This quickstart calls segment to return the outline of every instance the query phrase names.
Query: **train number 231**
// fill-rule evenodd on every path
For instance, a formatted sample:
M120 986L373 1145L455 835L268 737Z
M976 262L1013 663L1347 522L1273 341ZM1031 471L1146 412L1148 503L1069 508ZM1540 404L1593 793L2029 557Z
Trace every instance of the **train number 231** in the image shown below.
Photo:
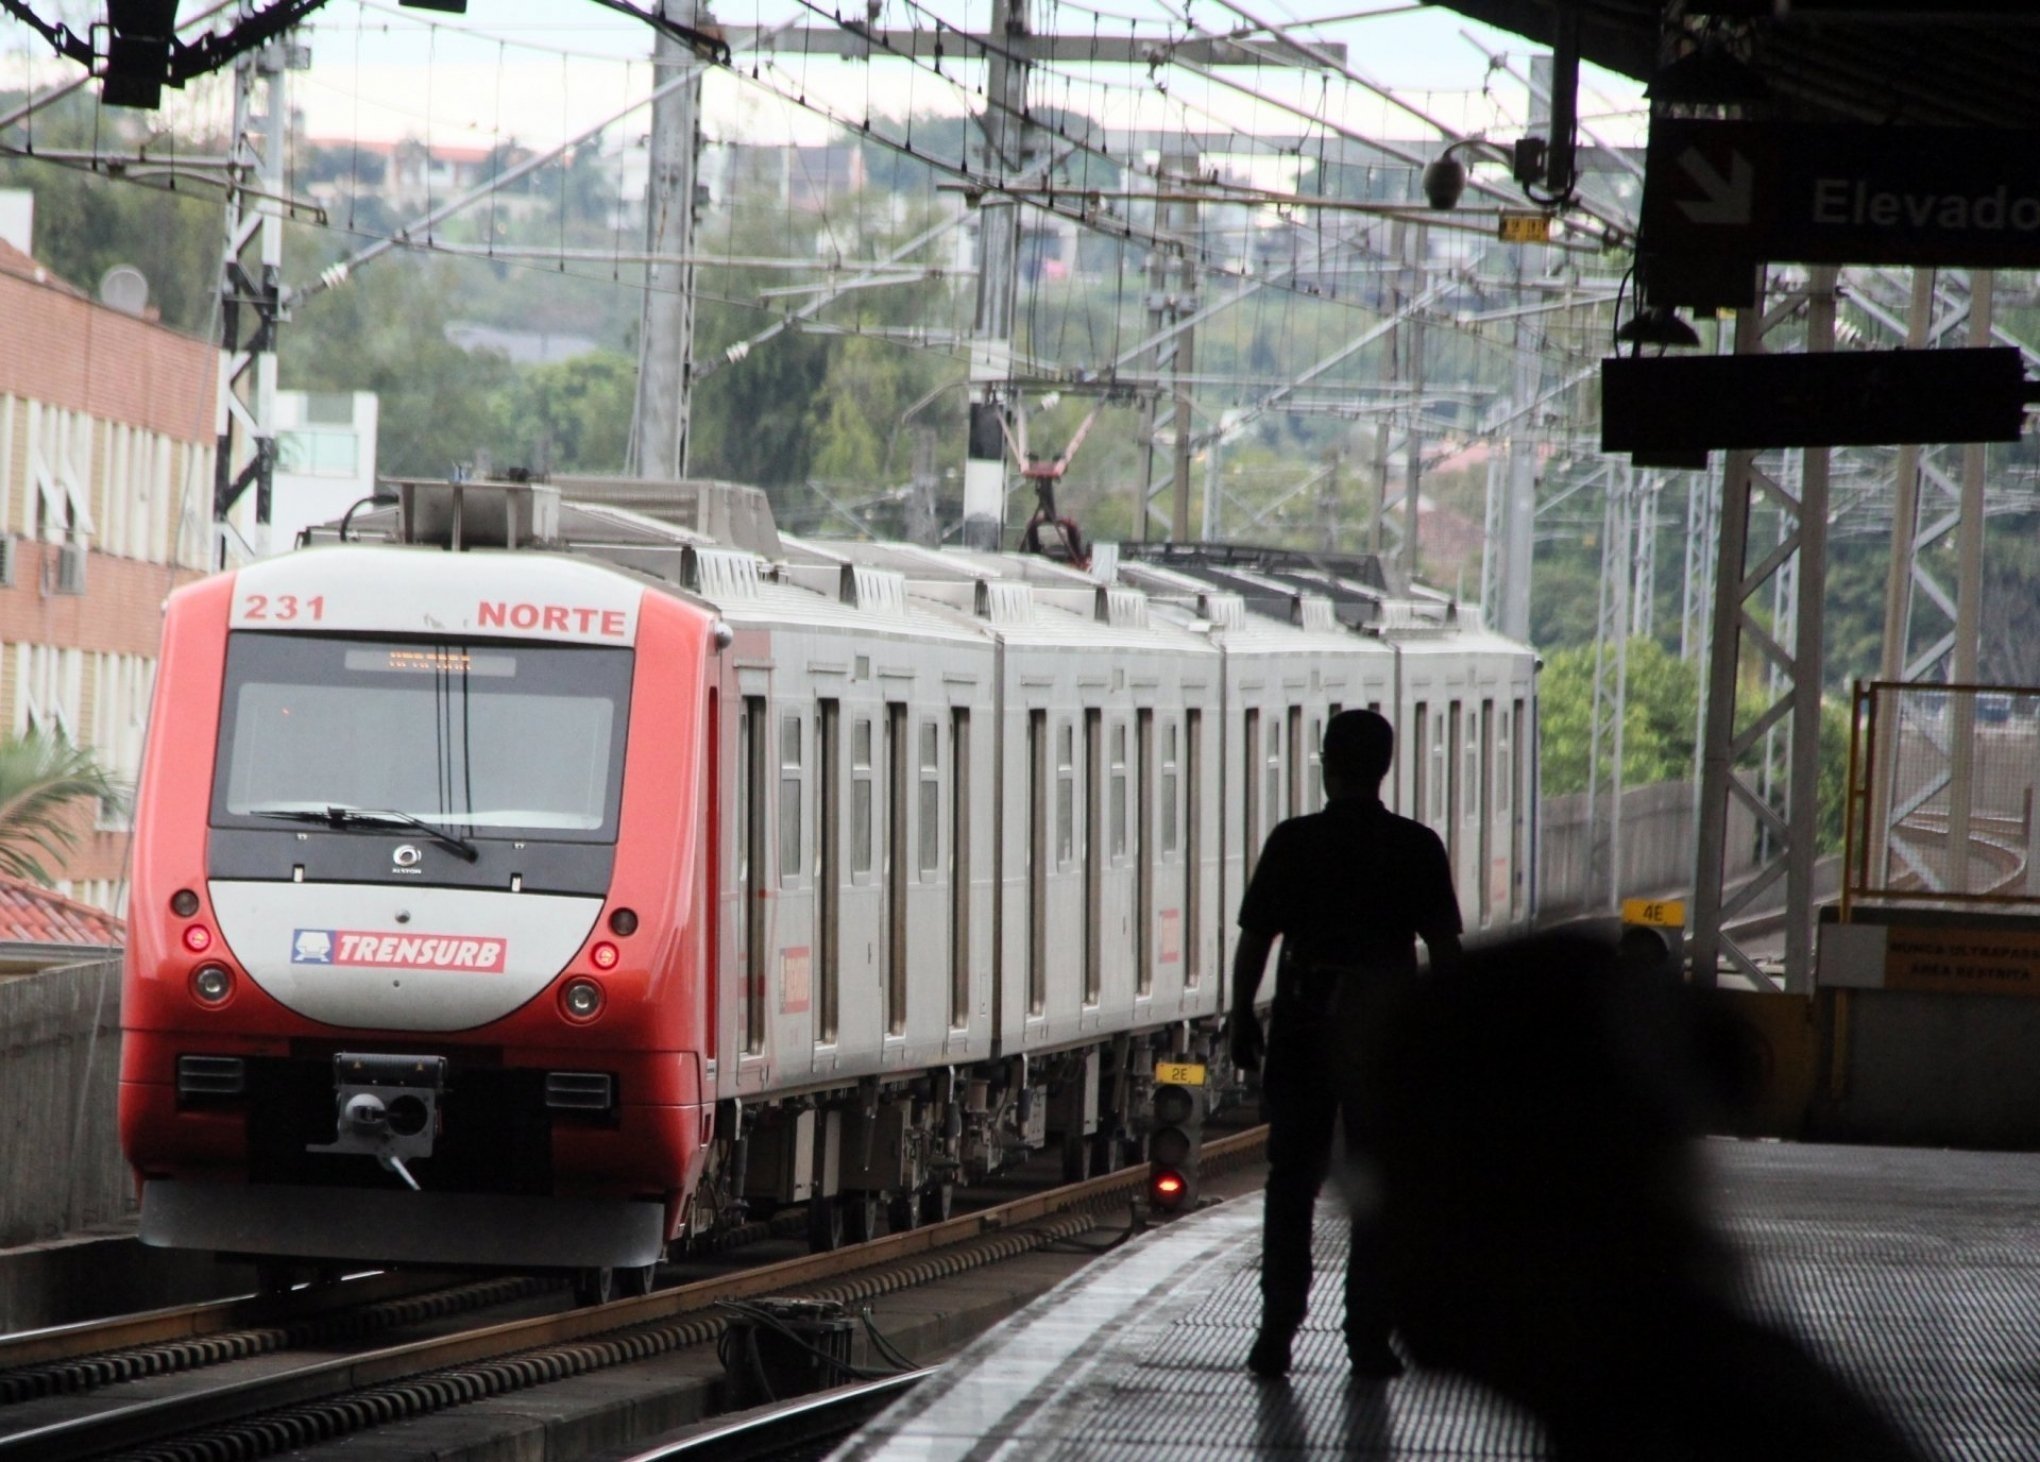
M303 599L289 594L273 596L261 594L250 594L243 597L242 616L245 620L257 620L287 622L302 618L313 621L322 620L325 605L323 595Z

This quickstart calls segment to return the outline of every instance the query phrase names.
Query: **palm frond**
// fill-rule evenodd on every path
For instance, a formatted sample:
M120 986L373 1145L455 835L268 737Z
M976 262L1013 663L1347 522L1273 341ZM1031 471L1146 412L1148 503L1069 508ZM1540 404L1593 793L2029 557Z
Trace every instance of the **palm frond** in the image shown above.
M49 887L56 881L43 859L59 865L77 843L75 806L90 799L115 810L126 807L128 789L111 778L90 753L58 737L33 734L0 739L0 873Z

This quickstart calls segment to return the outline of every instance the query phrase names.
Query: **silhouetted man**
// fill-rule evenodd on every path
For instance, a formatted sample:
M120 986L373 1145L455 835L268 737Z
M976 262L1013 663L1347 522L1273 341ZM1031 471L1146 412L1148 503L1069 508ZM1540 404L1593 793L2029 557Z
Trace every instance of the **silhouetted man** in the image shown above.
M1368 1125L1355 1100L1355 1053L1371 1007L1416 975L1415 939L1422 936L1435 966L1458 958L1461 922L1446 850L1431 829L1385 810L1378 789L1393 760L1393 729L1378 713L1355 710L1331 717L1320 752L1328 806L1321 812L1287 819L1270 834L1242 903L1234 977L1232 1052L1236 1065L1251 1071L1266 1057L1263 1107L1270 1126L1265 1204L1261 1326L1247 1363L1256 1375L1273 1378L1288 1372L1292 1339L1305 1317L1312 1272L1311 1234L1314 1205L1329 1165L1335 1119L1343 1112L1349 1151ZM1386 1378L1403 1369L1388 1341L1392 1322L1386 1301L1375 1216L1366 1210L1354 1214L1346 1286L1346 1341L1355 1373ZM1266 1052L1253 1006L1271 945L1278 935L1283 941Z

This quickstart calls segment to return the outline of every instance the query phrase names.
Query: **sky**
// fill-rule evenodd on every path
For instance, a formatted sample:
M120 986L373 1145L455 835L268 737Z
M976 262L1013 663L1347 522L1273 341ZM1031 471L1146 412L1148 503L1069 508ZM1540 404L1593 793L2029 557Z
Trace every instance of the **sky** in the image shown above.
M651 90L650 30L640 22L583 0L471 0L466 16L403 8L383 0L330 0L306 29L312 68L291 76L292 106L302 110L310 138L391 141L413 135L439 146L551 145L610 119ZM1530 44L1443 9L1395 0L1235 0L1258 18L1295 27L1304 38L1345 42L1349 64L1455 132L1521 133L1524 87L1488 64L1499 52L1521 70ZM832 134L828 118L974 110L978 67L950 65L955 85L902 61L846 62L782 51L756 82L721 70L711 73L704 92L704 133L711 141L818 142ZM1087 112L1109 125L1295 133L1309 128L1298 116L1242 98L1236 90L1171 69L1164 95L1138 67L1069 65L1039 80L1036 98ZM1343 80L1273 66L1226 72L1340 127L1371 137L1436 138L1433 128ZM1093 4L1035 2L1036 29L1078 34L1183 31L1177 0L1098 0ZM1588 68L1581 107L1589 125L1612 141L1634 142L1641 128L1637 85ZM0 88L74 76L25 25L0 17ZM869 0L882 26L928 26L933 18L982 29L991 0ZM810 11L797 0L723 0L712 12L724 25L828 26L835 0ZM197 129L225 114L225 87L194 84L164 120L179 130ZM1219 32L1243 24L1240 14L1210 0L1188 0L1198 28ZM38 0L40 13L65 12L81 24L98 8L89 0ZM611 143L642 137L649 115L642 106L613 125ZM191 17L207 0L183 0L182 13Z

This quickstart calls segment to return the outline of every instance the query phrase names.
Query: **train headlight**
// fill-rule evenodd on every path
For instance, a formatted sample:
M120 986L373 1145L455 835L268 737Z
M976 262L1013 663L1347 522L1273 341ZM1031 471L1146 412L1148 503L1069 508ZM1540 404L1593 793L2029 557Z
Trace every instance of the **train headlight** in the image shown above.
M639 919L634 910L626 907L619 907L611 913L608 921L611 931L619 937L626 937L634 933L639 926Z
M191 986L194 994L203 1004L218 1005L223 1003L233 994L234 982L231 973L223 966L216 964L207 964L199 967L191 977Z
M591 961L597 969L607 971L615 968L620 958L618 950L614 944L605 941L594 944L590 952Z
M188 918L198 913L200 906L200 899L195 891L188 889L179 889L171 896L170 905L173 913L179 917Z
M209 949L213 939L212 931L204 925L194 924L184 929L182 936L182 941L186 949L194 953L202 953Z
M604 1001L602 989L595 981L584 978L577 978L567 982L561 993L561 1006L570 1019L583 1022L593 1020L601 1011Z

